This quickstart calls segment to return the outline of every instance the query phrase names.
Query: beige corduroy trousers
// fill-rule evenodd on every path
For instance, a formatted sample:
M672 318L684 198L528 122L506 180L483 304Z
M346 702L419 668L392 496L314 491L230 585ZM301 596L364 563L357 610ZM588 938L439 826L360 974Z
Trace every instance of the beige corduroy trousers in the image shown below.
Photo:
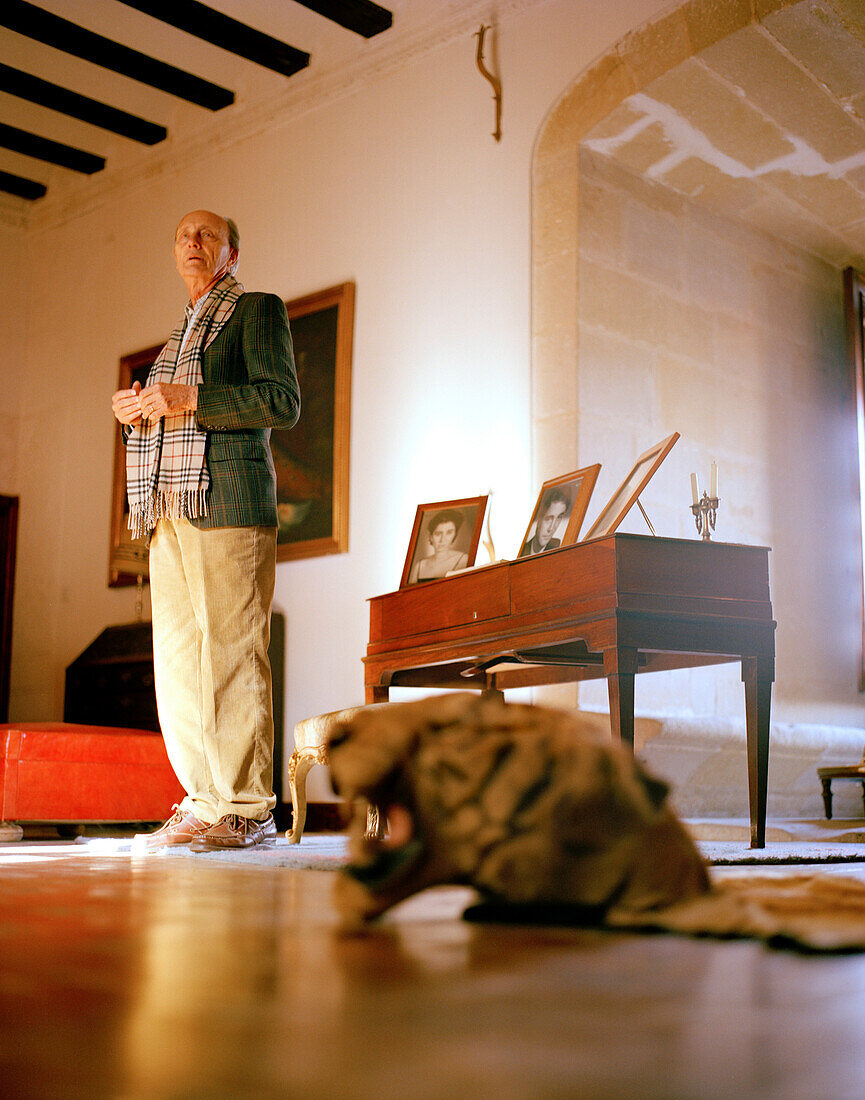
M155 678L158 712L169 759L187 795L180 806L208 824L230 813L249 818L264 818L273 808L273 718L271 674L268 652L271 606L275 582L276 528L244 527L199 530L186 519L159 519L149 548Z

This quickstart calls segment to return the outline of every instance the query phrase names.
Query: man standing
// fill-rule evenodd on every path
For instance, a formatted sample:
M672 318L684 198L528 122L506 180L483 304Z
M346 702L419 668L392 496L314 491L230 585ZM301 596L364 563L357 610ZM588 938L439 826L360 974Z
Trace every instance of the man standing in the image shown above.
M273 727L271 673L267 651L275 572L277 528L275 473L268 443L271 427L290 428L298 419L300 402L287 317L282 299L272 294L247 293L235 278L240 242L234 223L209 211L195 211L182 218L175 236L173 257L190 295L185 317L157 359L144 386L115 392L111 405L127 439L127 485L131 528L137 536L151 532L150 563L155 681L159 716L169 758L187 794L170 819L154 833L137 836L135 845L150 850L180 844L199 851L250 848L277 835L272 812Z

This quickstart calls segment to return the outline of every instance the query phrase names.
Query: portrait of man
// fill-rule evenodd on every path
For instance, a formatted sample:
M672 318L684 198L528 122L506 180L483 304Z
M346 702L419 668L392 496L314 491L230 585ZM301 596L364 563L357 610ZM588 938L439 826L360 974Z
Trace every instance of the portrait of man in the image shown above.
M525 558L573 544L577 539L600 469L600 464L594 464L544 482L539 493L528 527L520 545L518 558Z
M562 542L562 535L567 525L572 505L571 497L565 489L557 487L549 490L542 495L541 506L537 511L529 530L535 529L525 541L518 556L525 557L558 548Z

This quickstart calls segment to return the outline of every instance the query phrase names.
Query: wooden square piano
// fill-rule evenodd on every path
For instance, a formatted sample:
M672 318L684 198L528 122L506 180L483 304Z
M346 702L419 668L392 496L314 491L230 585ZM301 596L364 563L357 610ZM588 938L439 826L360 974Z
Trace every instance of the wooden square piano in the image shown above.
M0 725L0 821L20 823L150 822L169 818L173 804L180 801L184 794L169 763L161 734L145 730L64 723L22 723Z
M612 737L633 746L635 676L640 673L740 661L744 686L752 847L764 848L772 681L774 677L774 624L769 589L768 548L626 534L614 534L509 562L502 562L371 598L365 680L366 702L385 702L391 687L503 689L605 677L608 683Z

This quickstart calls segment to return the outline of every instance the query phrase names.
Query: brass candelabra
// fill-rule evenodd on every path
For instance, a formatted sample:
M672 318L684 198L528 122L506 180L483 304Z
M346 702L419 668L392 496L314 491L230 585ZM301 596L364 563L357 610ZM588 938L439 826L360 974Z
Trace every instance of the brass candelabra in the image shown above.
M696 527L703 541L711 541L711 532L715 529L717 509L720 499L716 496L711 496L704 490L701 498L691 505L691 510L694 515Z

